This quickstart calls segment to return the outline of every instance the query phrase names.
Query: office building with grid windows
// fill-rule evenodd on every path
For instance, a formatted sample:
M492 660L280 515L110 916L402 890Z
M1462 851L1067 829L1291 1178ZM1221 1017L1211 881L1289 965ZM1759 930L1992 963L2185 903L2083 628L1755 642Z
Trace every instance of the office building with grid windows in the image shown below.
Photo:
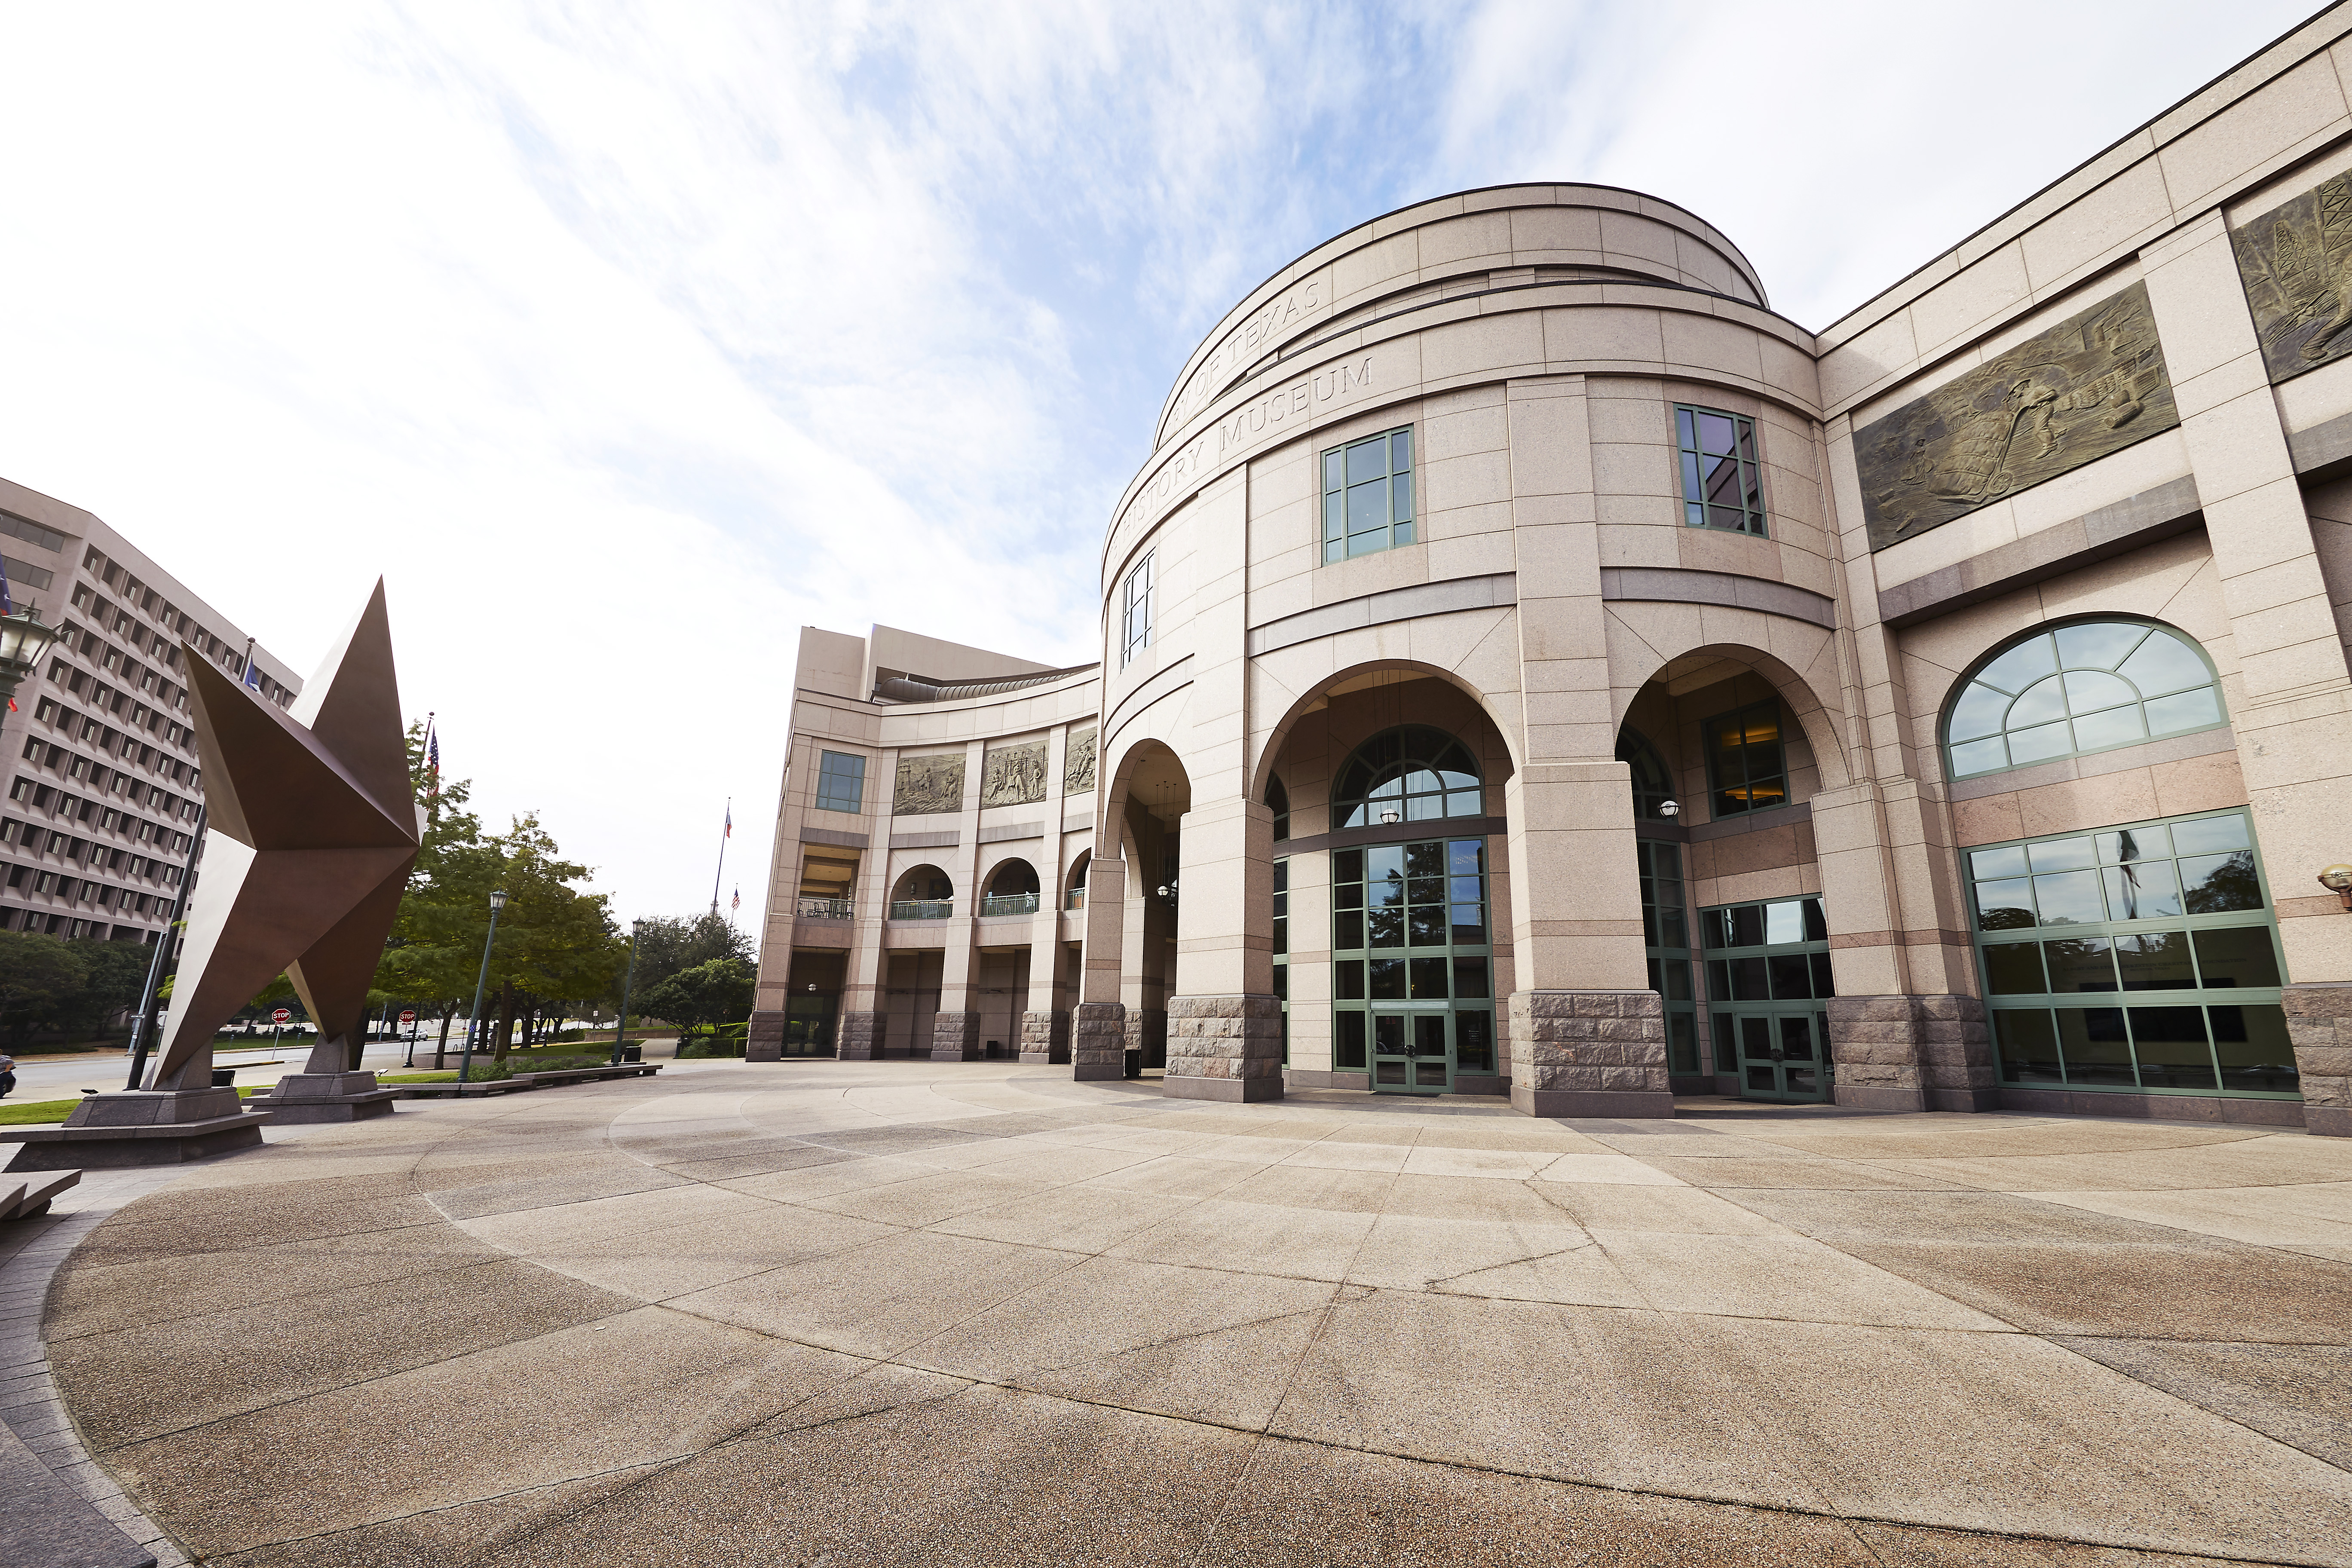
M185 687L184 641L233 673L246 668L247 636L100 519L79 508L0 479L0 549L18 608L32 607L60 632L41 670L25 679L0 727L0 756L5 762L6 801L0 808L0 928L71 938L153 942L168 923L197 828L204 784ZM272 655L257 646L247 683L280 708L290 706L300 682Z
M1022 915L1024 1034L1081 1079L1144 1072L1171 1095L1254 1100L1300 1089L1501 1095L1537 1116L1663 1117L1693 1094L1895 1110L2043 1110L2352 1131L2352 338L2336 279L2352 274L2352 110L2329 57L2352 44L2352 6L2326 13L1832 324L1787 320L1733 241L1697 215L1638 192L1565 184L1473 190L1390 213L1315 247L1247 293L1183 363L1100 545L1100 663L1057 672L968 650L884 656L883 641L805 632L755 1036L777 1041L838 969L844 1034L965 1056L987 960L994 839L1018 831L1057 915ZM1051 804L990 805L1024 747L1040 760ZM826 750L862 757L863 818L814 809L847 773ZM808 911L854 879L856 921L819 928ZM1060 762L1083 731L1090 772L1079 794Z

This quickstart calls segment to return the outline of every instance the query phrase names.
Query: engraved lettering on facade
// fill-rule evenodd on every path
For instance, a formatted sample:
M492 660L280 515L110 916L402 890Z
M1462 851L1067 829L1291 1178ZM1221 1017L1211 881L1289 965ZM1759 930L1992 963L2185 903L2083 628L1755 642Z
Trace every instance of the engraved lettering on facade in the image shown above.
M961 752L901 758L898 763L892 811L894 816L928 815L956 812L961 806L966 759Z
M1883 549L2178 425L2179 417L2144 285L2136 283L2112 298L2074 316L1858 431L1855 450L1871 549Z
M2270 381L2275 384L2352 353L2352 172L2336 175L2232 231L2233 247Z
M1041 741L992 749L984 752L981 802L983 806L1014 805L1043 801L1046 796L1046 743Z
M1171 416L1171 426L1180 426L1226 387L1263 353L1271 350L1285 335L1321 311L1327 302L1327 280L1320 275L1307 280L1265 305L1234 329L1208 355L1191 378Z
M1074 732L1069 737L1066 759L1064 791L1066 795L1091 793L1096 785L1097 731L1091 729Z

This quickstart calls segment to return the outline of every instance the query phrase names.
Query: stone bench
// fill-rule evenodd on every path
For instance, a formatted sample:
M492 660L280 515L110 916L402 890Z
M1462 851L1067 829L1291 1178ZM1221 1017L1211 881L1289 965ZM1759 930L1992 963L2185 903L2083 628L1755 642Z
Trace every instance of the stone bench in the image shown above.
M479 1081L395 1085L392 1088L415 1098L491 1094L623 1078L656 1076L663 1064L654 1063L562 1069L517 1074L510 1079Z

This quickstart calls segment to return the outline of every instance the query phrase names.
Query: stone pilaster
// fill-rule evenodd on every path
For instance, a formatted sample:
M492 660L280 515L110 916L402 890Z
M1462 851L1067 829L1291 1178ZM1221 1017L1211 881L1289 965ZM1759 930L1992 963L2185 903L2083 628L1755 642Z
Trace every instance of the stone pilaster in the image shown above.
M876 1010L857 1010L841 1013L836 1026L836 1054L839 1060L871 1060L878 1057L884 1034L885 1014Z
M1255 1101L1282 1098L1279 999L1270 994L1170 997L1167 1070L1162 1092L1172 1097L1235 1101Z
M1124 1077L1125 1026L1126 1007L1117 1001L1081 1002L1075 1013L1071 1053L1074 1080L1117 1080Z
M2313 1135L2352 1136L2352 984L2342 983L2305 983L2284 987L2283 1005L2300 1078L2305 1128Z
M976 1012L941 1010L935 1016L930 1058L934 1060L977 1060L980 1054L979 1039L980 1016Z
M1675 1113L1668 1076L1664 1002L1654 990L1519 991L1509 999L1508 1018L1512 1064L1510 1098L1515 1110L1538 1117L1671 1118Z
M1070 1060L1070 1015L1063 1010L1032 1010L1022 1016L1020 1060L1027 1064L1046 1064L1066 1063Z
M1994 1058L1983 1006L1973 996L1886 994L1835 997L1827 1001L1835 1104L1861 1109L1888 1110L1991 1110L2000 1104Z
M787 1016L783 1011L761 1010L751 1014L746 1040L746 1060L751 1062L772 1062L781 1060Z

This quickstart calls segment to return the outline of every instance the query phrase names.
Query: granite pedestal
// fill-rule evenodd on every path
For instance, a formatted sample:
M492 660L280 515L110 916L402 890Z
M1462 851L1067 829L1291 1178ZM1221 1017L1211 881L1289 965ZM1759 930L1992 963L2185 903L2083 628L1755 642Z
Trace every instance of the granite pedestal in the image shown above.
M13 1130L10 1140L23 1144L5 1168L14 1171L130 1167L175 1163L261 1144L261 1129L273 1120L271 1112L247 1112L233 1087L177 1090L134 1090L89 1096L58 1128L28 1127Z
M278 1123L307 1123L358 1121L393 1113L399 1090L381 1088L373 1071L346 1071L342 1072L290 1074L283 1077L268 1099L269 1112Z

